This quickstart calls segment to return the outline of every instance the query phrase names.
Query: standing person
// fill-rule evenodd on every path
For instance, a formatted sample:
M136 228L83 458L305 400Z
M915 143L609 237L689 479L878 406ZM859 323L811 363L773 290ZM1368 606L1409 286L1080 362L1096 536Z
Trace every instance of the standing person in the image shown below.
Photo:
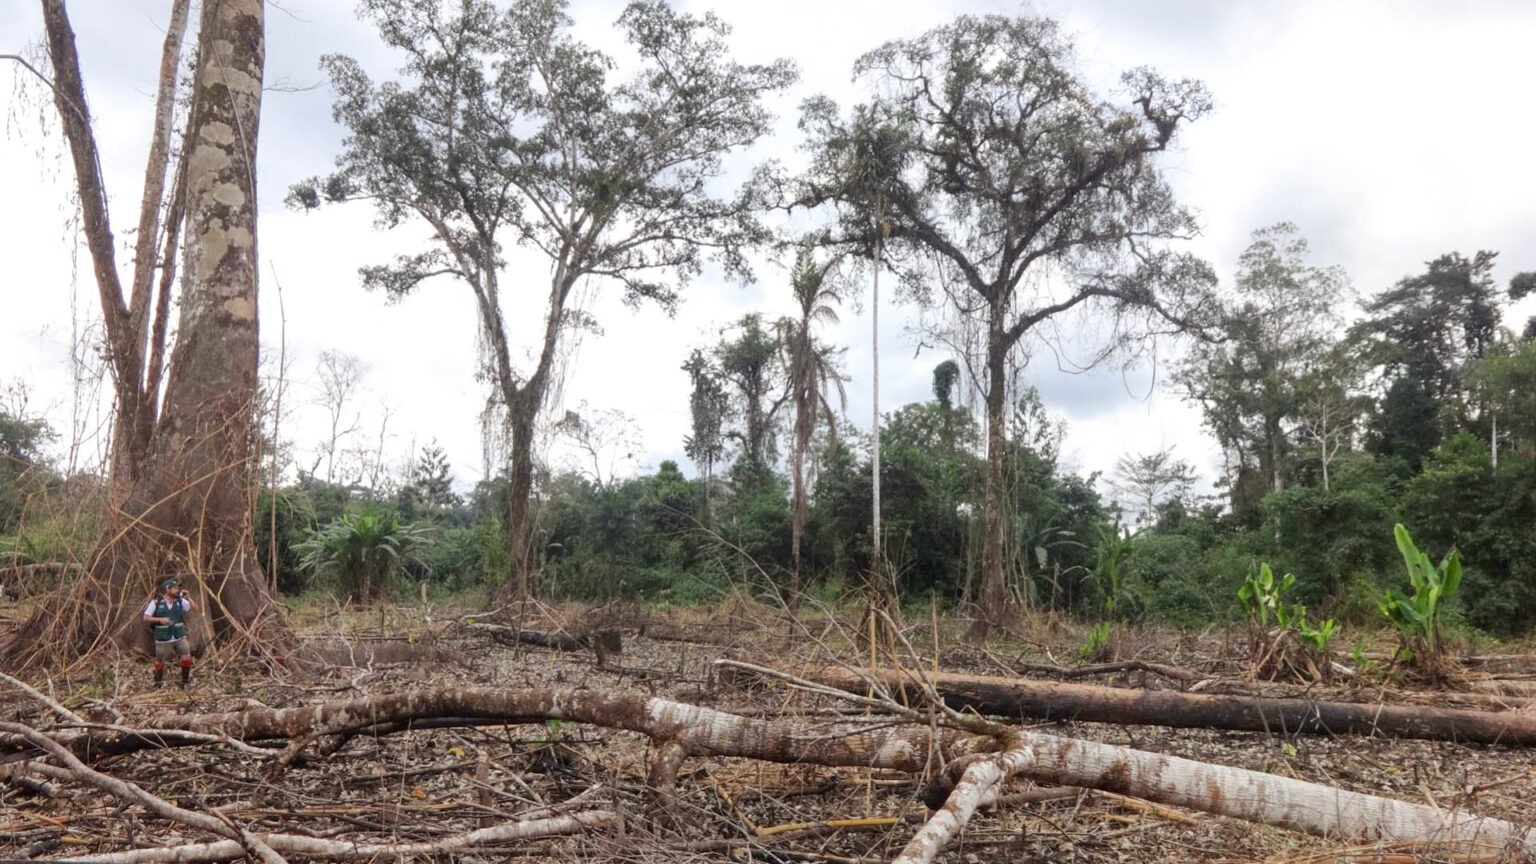
M182 588L179 579L172 577L164 580L161 585L162 593L149 602L143 613L143 620L152 626L151 634L155 644L154 685L157 688L163 685L165 661L179 656L181 677L180 682L184 689L189 682L192 662L189 643L186 636L185 615L193 609L193 603Z

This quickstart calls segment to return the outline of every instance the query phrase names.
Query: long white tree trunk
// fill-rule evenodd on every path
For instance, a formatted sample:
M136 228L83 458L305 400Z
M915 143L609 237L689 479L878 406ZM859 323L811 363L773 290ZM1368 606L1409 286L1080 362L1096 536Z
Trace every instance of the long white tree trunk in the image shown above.
M1020 731L1015 745L1000 755L970 765L946 801L902 851L895 864L926 864L961 830L977 808L991 800L1004 780L1016 774L1044 784L1084 787L1130 795L1156 802L1298 831L1332 839L1354 841L1460 841L1536 855L1536 835L1529 828L1500 820L1365 794L1281 776L1094 742Z

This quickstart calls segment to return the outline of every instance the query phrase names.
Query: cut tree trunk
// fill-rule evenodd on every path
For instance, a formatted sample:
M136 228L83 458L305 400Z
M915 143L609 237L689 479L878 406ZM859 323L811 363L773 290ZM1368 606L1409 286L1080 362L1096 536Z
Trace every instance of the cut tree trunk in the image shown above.
M1131 689L953 673L883 669L847 670L836 666L794 669L794 675L855 694L865 693L870 679L917 703L923 697L920 680L929 683L953 709L1018 718L1263 732L1278 734L1344 734L1536 747L1536 715L1519 712L1490 712L1417 706L1330 702L1305 699L1196 694L1164 690Z
M1515 848L1517 861L1536 853L1536 836L1525 826L1269 774L1099 743L1026 732L1019 732L1013 746L999 756L981 759L969 765L944 804L906 846L895 864L927 864L963 826L978 807L993 802L1007 777L1022 776L1043 784L1085 787L1132 796L1158 803L1285 828L1331 839L1373 842L1429 841L1475 843L1495 851Z
M846 734L836 734L824 723L803 723L800 718L762 720L627 691L595 691L569 687L520 689L471 687L416 691L284 709L261 708L216 714L159 716L151 719L146 730L66 730L50 736L83 759L99 759L146 749L203 745L209 733L249 741L304 738L347 733L359 729L452 717L467 725L484 718L507 723L538 723L557 719L643 733L662 743L676 742L691 756L708 755L743 757L775 762L882 768L912 772L924 771L934 750L952 757L996 750L996 741L943 729L936 744L927 726L850 725ZM29 743L12 735L0 735L0 753L10 753L9 761L39 755Z

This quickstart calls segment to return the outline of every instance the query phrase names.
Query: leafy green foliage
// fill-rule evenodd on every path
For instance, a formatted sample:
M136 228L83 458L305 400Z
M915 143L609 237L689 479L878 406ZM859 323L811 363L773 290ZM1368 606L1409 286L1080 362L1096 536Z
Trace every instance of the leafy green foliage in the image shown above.
M1327 680L1331 675L1331 643L1339 629L1337 622L1331 618L1314 625L1308 617L1306 606L1290 601L1286 596L1298 579L1290 572L1277 579L1268 563L1264 563L1256 571L1248 574L1237 596L1248 618L1250 634L1250 660L1252 673L1272 679L1284 673L1309 680Z
M317 578L330 582L345 597L352 600L374 600L395 588L409 565L418 561L427 536L422 528L401 523L393 511L370 506L357 513L347 513L297 546L302 566Z
M1412 593L1408 595L1390 588L1379 605L1382 612L1398 630L1404 655L1422 671L1436 677L1440 676L1444 664L1442 634L1442 614L1445 604L1456 592L1462 581L1462 566L1459 552L1453 548L1437 566L1432 563L1428 555L1418 549L1407 529L1400 523L1394 526L1394 537L1405 564Z
M314 500L302 489L264 490L258 495L253 514L253 541L260 566L269 576L276 572L278 589L289 594L299 594L308 588L313 571L303 564L301 547L312 535L316 521Z
M54 435L43 419L30 416L26 408L25 389L17 385L8 391L4 404L0 404L0 535L9 534L17 530L31 500L42 493L47 483L53 479L53 473L43 457L42 448Z
M1089 634L1079 652L1080 658L1086 662L1100 662L1111 659L1113 655L1113 625L1109 622L1099 622L1092 627Z

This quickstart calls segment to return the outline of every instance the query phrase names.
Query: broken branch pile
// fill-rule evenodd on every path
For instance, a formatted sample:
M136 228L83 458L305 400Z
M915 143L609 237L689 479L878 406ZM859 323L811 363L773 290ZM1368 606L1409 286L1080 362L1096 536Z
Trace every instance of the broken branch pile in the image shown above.
M964 769L949 798L907 846L900 861L927 862L965 825L977 808L995 801L1009 777L1025 777L1040 783L1086 787L1333 838L1370 841L1459 840L1536 850L1536 837L1508 822L1221 765L1005 727L995 736L906 721L873 720L820 722L793 715L761 719L639 693L562 687L521 688L445 687L276 709L260 707L212 714L166 714L150 720L157 731L64 727L43 733L11 724L0 726L0 746L14 759L48 758L78 779L96 784L84 762L151 746L194 746L229 739L247 744L288 740L295 749L328 736L443 722L520 724L557 720L640 733L657 744L651 776L660 800L666 801L680 764L689 757L734 757L793 764L870 767L943 776ZM244 831L235 835L197 819L197 827L220 837L217 841L159 850L145 849L91 859L114 864L216 860L259 851L258 842L273 851L328 857L392 857L443 852L492 842L598 828L613 823L613 810L599 809L529 819L419 844L344 844L350 852L316 838Z

